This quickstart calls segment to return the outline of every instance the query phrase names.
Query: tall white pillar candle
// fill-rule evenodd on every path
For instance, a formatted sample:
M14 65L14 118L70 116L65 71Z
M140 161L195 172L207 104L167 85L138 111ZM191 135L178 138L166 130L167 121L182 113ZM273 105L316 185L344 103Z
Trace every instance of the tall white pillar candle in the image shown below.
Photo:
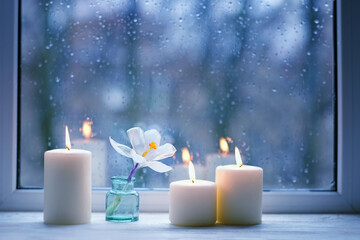
M169 216L170 222L175 225L186 226L207 226L215 224L216 220L216 184L213 182L201 180L195 180L195 177L190 180L177 181L170 184L170 193ZM192 166L191 161L188 166Z
M91 152L78 149L58 149L46 151L44 155L44 222L50 224L81 224L90 222L91 218Z
M206 176L207 180L214 181L215 181L215 171L217 166L232 164L234 163L234 161L235 155L229 153L229 148L228 141L232 142L232 138L226 138L221 137L219 140L219 144L220 150L221 152L217 153L207 154L205 159L206 165Z
M106 186L107 174L107 146L105 141L100 139L96 139L92 138L95 134L93 134L92 129L92 125L93 123L88 117L87 120L83 122L82 133L85 139L79 139L72 141L74 148L82 149L91 151L92 155L92 187L102 187Z
M249 225L261 223L262 209L263 172L262 168L248 165L244 165L238 163L237 165L232 165L220 166L216 168L217 199L217 220L220 224L239 225ZM235 156L240 155L235 153Z
M92 165L92 186L95 187L102 187L106 186L107 174L107 149L106 142L102 140L98 139L77 139L79 140L74 140L73 143L74 148L82 149L91 151L92 157L91 161Z
M224 165L226 165L234 163L235 156L233 155L235 154L229 154L227 153L223 154L215 153L211 153L213 154L206 155L205 161L206 163L206 176L207 180L214 181L215 181L215 173L216 167Z

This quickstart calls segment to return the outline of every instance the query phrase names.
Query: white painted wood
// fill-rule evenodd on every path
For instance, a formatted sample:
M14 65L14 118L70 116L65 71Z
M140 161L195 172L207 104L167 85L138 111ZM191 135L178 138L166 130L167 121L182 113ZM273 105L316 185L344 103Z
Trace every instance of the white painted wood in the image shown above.
M359 46L360 38L360 33L358 30L360 22L360 18L359 14L360 8L360 2L354 0L350 1L337 1L337 10L338 14L337 21L338 37L337 42L338 64L337 68L338 72L338 132L338 168L337 172L338 178L338 192L341 197L353 211L360 212L360 164L359 160L360 156L360 109L358 104L360 101L360 50Z
M337 1L338 17L338 80L338 108L339 112L338 121L338 188L336 192L316 192L306 191L264 192L263 210L268 213L279 212L295 213L300 212L360 212L360 146L360 109L358 105L360 101L360 51L359 46L360 32L358 28L360 21L360 1L351 0L347 1ZM43 210L43 190L16 190L16 171L17 113L17 28L18 0L2 0L0 4L0 21L5 24L0 25L0 115L0 210ZM140 191L140 207L142 211L168 211L168 191ZM93 211L103 211L106 190L93 190Z
M278 214L268 215L263 215L262 224L251 226L231 226L217 225L210 227L194 227L188 228L171 225L168 219L168 214L162 213L141 213L139 221L131 223L115 223L105 222L105 213L93 213L91 223L83 225L47 225L43 223L43 215L39 212L18 212L14 213L6 212L0 212L0 239L10 239L15 240L50 239L54 240L61 239L89 239L155 239L159 240L164 239L268 239L315 239L319 240L324 239L328 240L337 239L350 239L358 240L360 236L360 215L307 215L303 214L297 215L282 215Z
M9 197L16 190L16 162L17 134L16 130L17 124L17 45L17 22L18 4L17 0L6 0L4 1L0 1L0 82L0 209L2 208L2 204L7 202Z

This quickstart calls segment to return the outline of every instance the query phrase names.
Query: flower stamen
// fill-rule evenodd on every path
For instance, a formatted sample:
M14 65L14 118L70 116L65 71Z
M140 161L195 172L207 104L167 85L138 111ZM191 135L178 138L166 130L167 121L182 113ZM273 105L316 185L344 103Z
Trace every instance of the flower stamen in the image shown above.
M142 154L142 157L144 157L148 154L151 149L157 149L157 146L155 142L152 142L148 145L150 146L149 149Z

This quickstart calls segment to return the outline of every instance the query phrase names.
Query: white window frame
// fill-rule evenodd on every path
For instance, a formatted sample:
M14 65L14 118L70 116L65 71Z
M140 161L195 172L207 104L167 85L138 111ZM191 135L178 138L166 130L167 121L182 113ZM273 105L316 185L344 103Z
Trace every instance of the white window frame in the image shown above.
M337 18L337 62L338 94L337 98L338 116L337 142L338 146L337 155L337 191L331 192L302 191L264 192L263 209L264 213L285 213L356 212L360 212L360 106L356 103L360 103L360 33L358 29L360 21L360 1L340 1L336 1ZM17 108L18 74L17 70L18 58L18 0L1 0L0 5L0 100L0 211L41 211L43 207L43 190L16 189L17 167ZM140 191L140 210L144 212L168 212L168 191ZM93 211L104 211L106 189L93 190L92 200Z

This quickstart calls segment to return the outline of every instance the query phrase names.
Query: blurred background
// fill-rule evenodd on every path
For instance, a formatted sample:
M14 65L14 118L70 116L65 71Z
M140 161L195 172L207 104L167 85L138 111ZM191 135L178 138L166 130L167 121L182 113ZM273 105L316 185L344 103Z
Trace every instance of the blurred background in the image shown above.
M333 1L308 0L290 1L280 0L204 1L168 0L75 0L67 1L21 0L21 32L20 97L19 188L41 188L43 184L43 155L46 150L65 147L64 132L65 125L69 126L73 148L90 149L93 153L93 187L109 186L112 175L129 175L133 161L116 153L109 144L109 135L118 142L130 146L125 130L138 125L145 130L156 128L162 135L162 144L170 141L177 149L175 156L162 161L174 167L173 171L163 174L144 168L136 173L136 186L142 188L168 188L170 181L187 178L187 162L191 160L195 165L197 178L214 179L215 166L222 164L235 164L234 147L239 146L245 164L260 166L264 169L264 189L294 189L335 190L335 127L334 30ZM229 151L220 149L220 138Z

